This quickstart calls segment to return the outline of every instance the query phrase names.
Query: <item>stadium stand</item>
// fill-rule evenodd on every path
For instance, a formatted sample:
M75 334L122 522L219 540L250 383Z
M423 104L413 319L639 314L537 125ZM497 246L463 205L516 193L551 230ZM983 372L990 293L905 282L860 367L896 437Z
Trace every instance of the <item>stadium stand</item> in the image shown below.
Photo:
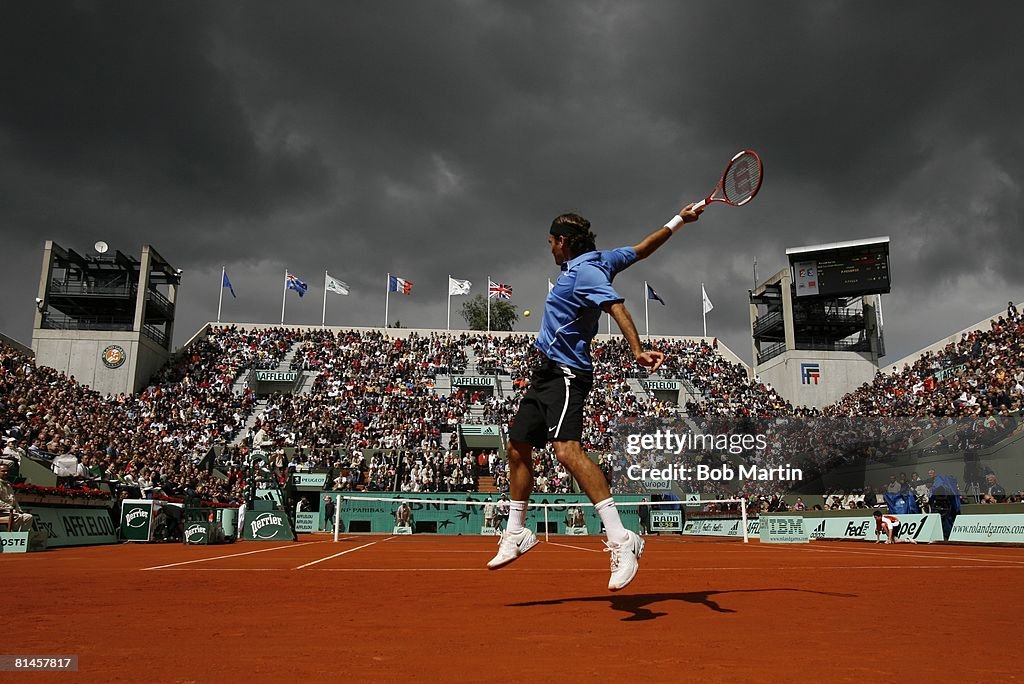
M216 326L194 339L137 395L102 396L51 369L36 366L25 350L0 342L0 427L16 446L24 441L25 456L48 466L69 458L78 464L69 479L80 485L108 482L115 492L123 488L180 497L191 492L213 500L230 500L243 494L241 463L252 447L268 448L299 470L328 471L335 489L460 492L477 490L482 475L498 492L508 488L503 462L459 449L458 426L473 423L506 427L525 389L533 352L532 336L441 332L395 336L379 330L300 329L270 326ZM681 380L691 390L683 407L640 391L627 346L617 337L594 342L595 381L586 409L589 415L584 443L622 494L640 489L621 475L627 461L615 445L624 431L644 431L667 419L690 421L693 427L708 431L735 420L765 421L770 446L756 456L758 465L770 467L796 459L811 472L835 466L852 454L831 449L828 435L800 429L802 419L928 418L924 423L900 423L855 454L880 459L915 446L956 419L977 419L969 431L943 434L927 443L931 449L952 449L989 444L1005 436L1024 405L1024 320L1015 314L994 318L987 329L965 331L960 340L920 355L902 368L882 374L823 411L795 407L705 340L659 339L651 343L669 356L656 378ZM250 370L291 368L309 378L301 392L269 395L262 404L243 381ZM574 483L549 449L534 451L538 493L570 493ZM453 374L490 375L498 379L498 391L487 393L443 384ZM866 506L888 483L877 483L873 491L829 492L825 506ZM784 508L779 485L759 482L742 492L766 509ZM682 453L688 464L722 458L721 454ZM704 493L725 498L730 492L714 487ZM851 423L837 422L840 431L848 437ZM216 471L209 456L214 449L220 452ZM647 455L645 463L657 466L658 458Z

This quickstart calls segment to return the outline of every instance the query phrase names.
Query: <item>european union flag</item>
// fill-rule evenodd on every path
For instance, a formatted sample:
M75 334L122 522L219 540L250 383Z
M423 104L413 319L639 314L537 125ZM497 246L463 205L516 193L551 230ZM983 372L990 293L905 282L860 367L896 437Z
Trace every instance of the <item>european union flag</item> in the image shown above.
M237 298L235 294L231 283L225 270L223 273L223 280L222 287L228 288L233 298Z

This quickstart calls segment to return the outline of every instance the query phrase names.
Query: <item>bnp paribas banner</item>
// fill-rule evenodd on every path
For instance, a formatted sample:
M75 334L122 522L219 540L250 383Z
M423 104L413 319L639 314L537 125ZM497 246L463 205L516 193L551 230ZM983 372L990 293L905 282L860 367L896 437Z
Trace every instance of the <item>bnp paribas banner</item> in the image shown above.
M243 533L243 539L253 541L289 541L295 539L290 526L284 513L277 511L247 511L245 515Z
M75 508L54 508L39 506L25 506L24 510L34 516L38 529L45 530L47 537L47 547L55 547L89 545L112 544L117 542L114 523L107 509Z
M413 531L419 533L462 534L480 535L483 524L484 505L467 505L467 501L486 502L488 495L476 493L465 495L419 493L411 494L379 493L351 493L352 499L340 501L340 514L343 530L363 532L392 533L396 525L395 515L401 503L397 501L372 501L371 498L410 498L431 500L409 502ZM556 504L547 509L547 519L543 508L532 507L528 509L525 525L536 531L543 531L546 519L548 532L555 534L565 533L568 520L576 513L571 509L580 508L588 534L599 534L601 530L600 519L591 506L587 497L582 495L553 495L535 494L530 498L533 504ZM637 507L628 504L640 500L642 496L617 496L617 506L626 527L634 531L640 530ZM499 495L491 495L491 502L498 507Z

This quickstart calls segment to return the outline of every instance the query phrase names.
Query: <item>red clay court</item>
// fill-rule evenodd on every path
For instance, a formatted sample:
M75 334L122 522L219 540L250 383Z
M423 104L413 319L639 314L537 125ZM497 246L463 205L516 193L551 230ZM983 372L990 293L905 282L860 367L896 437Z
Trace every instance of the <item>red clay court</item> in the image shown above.
M483 569L495 549L495 538L346 536L336 545L325 535L306 535L301 542L273 544L241 543L226 546L130 545L61 549L38 554L0 555L7 629L0 655L79 655L79 673L3 674L3 681L188 682L393 681L660 681L719 682L806 681L1020 681L1019 622L1024 600L1024 548L869 544L819 541L802 545L774 545L681 537L650 537L637 579L621 594L607 592L608 558L598 537L556 537L499 572Z

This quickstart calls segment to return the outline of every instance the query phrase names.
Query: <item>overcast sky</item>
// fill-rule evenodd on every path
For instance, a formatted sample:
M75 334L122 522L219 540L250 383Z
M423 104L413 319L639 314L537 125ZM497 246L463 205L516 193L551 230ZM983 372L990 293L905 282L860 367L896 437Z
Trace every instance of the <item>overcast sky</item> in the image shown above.
M441 2L4 2L0 5L0 226L4 255L0 278L0 331L29 344L44 239L87 254L98 239L136 257L147 242L184 273L175 334L177 346L216 315L221 266L225 266L239 298L224 301L224 320L277 323L285 268L310 284L304 299L288 293L287 323L320 324L324 269L351 286L352 296L329 295L328 324L381 326L388 271L415 283L411 296L392 295L389 319L410 327L445 327L448 274L473 281L473 294L485 291L487 275L514 287L513 304L541 312L548 278L558 275L545 241L552 217L570 209L590 218L602 249L636 243L684 204L708 194L729 157L744 147L760 152L766 167L762 193L743 209L715 205L651 257L615 280L644 333L643 280L650 281L668 305L651 304L652 334L701 334L700 283L715 303L707 327L744 358L751 357L747 299L755 257L762 280L785 266L785 247L887 235L892 239L892 294L883 298L889 363L1023 298L1024 63L1018 47L1024 4L1009 2L763 2ZM519 329L537 330L537 315L520 322ZM461 324L458 297L453 298L453 328Z

